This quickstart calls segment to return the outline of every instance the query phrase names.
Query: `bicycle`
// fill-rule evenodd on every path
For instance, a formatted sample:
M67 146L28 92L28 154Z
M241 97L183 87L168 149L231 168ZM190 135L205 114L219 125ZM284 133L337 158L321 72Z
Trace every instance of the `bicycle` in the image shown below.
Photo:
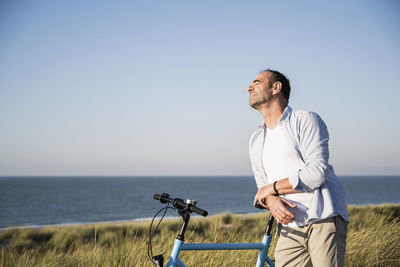
M179 198L170 198L169 194L165 193L161 195L155 193L154 198L162 203L167 204L167 206L159 210L155 215L150 225L148 253L149 257L153 264L159 267L163 267L164 261L164 257L160 254L153 257L151 241L153 236L165 215L167 210L171 208L177 210L178 214L182 217L183 221L180 232L176 238L166 267L184 267L186 266L179 257L180 251L199 250L259 250L256 267L261 267L266 263L268 267L274 267L274 261L269 258L267 254L271 243L272 237L271 232L274 219L272 215L269 216L265 233L263 237L262 242L258 243L185 243L184 238L185 234L190 218L190 213L194 212L202 216L206 217L208 212L196 206L197 202L193 200L187 200L186 202ZM152 231L152 226L155 218L163 210L165 211L153 232ZM258 204L256 208L265 208ZM168 206L172 203L172 207Z

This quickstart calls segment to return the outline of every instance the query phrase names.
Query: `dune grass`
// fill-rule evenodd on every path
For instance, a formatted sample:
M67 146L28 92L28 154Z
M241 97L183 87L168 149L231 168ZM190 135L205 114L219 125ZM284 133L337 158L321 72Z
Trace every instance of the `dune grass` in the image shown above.
M31 228L19 229L8 229L0 232L0 266L152 266L147 254L149 222L132 222L126 223L49 227L36 229ZM349 207L351 221L349 226L346 255L346 266L400 266L400 205L380 205L378 206L353 206ZM260 242L264 231L268 214L236 215L227 213L207 218L192 218L185 236L187 242ZM255 266L258 251L188 251L180 253L182 260L189 266ZM153 248L154 254L163 254L167 259L173 245L174 239L180 228L180 220L170 219L162 222L153 239ZM273 258L276 239L274 239L271 246L269 255Z

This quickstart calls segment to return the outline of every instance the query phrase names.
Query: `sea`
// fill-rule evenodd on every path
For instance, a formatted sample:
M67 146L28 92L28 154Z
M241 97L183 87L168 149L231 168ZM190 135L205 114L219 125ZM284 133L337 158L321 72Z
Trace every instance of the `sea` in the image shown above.
M227 212L238 214L263 212L252 207L252 201L257 189L253 177L249 176L222 177L218 176L194 177L0 177L0 230L15 227L40 227L52 225L86 224L102 222L114 222L151 219L157 211L166 206L153 198L154 194L168 193L173 198L188 199L198 201L197 206L208 211L210 215ZM363 205L389 203L400 203L400 176L339 176L344 186L348 205ZM169 210L167 217L174 217L178 216L174 210Z

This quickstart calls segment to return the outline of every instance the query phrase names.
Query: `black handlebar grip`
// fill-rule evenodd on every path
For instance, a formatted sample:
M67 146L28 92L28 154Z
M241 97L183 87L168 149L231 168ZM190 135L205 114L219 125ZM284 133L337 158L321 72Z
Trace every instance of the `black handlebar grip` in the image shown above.
M195 206L193 206L191 207L191 211L192 211L202 216L206 217L208 214L208 212Z
M161 194L163 195L156 194L152 197L157 200L158 200L162 203L167 203L169 198L169 194L165 193Z
M260 209L267 209L259 203L258 203L253 207Z

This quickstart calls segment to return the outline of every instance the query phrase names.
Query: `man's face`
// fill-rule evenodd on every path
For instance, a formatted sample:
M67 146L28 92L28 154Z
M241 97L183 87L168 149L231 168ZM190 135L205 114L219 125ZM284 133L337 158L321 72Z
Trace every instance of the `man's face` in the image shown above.
M249 105L254 108L257 109L261 106L260 105L264 104L268 107L272 101L273 100L272 85L270 88L269 83L269 78L271 74L268 72L262 72L256 76L247 90L250 95L249 98Z

